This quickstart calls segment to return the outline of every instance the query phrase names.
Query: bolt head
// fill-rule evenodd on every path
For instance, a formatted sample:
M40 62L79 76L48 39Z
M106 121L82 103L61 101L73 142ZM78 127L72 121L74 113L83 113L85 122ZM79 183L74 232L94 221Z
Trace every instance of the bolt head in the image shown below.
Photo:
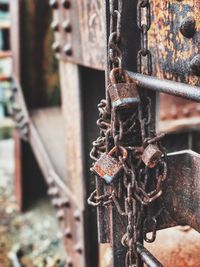
M60 51L60 47L59 43L55 42L54 44L53 42L52 49L55 53L59 53Z
M58 4L57 0L50 0L49 3L49 4L53 9L57 9L58 8Z
M59 30L59 23L57 21L53 21L51 24L51 28L53 31L58 32Z
M76 210L74 213L74 217L76 221L80 221L81 217L79 210Z
M57 187L51 187L47 190L49 191L47 192L49 196L51 196L55 197L59 195L59 191Z
M70 202L68 198L66 196L64 199L63 197L60 201L61 207L65 208L63 207L69 207L70 206Z
M200 54L198 55L197 55L191 60L190 64L190 68L193 74L197 76L200 76Z
M72 238L72 234L70 228L66 228L65 232L64 233L66 238Z
M54 198L54 200L53 198L51 202L54 208L58 208L59 207L58 202L59 199L58 198Z
M64 220L64 217L65 215L63 210L59 210L56 215L56 218L60 221Z
M196 31L196 22L194 18L192 17L186 17L182 22L182 23L180 27L180 31L184 37L188 38L192 38L194 35Z
M71 7L71 3L70 0L62 0L62 4L64 8L69 9Z
M47 179L47 183L49 186L53 186L54 184L54 179L50 176L48 176Z
M72 48L70 44L67 44L65 45L63 50L67 57L68 56L72 56Z
M70 20L65 20L67 21L64 21L62 25L65 32L69 33L70 31L71 33L71 25L69 21Z
M75 251L80 254L82 254L83 251L82 248L81 244L76 244L75 247Z
M67 261L67 267L73 267L73 264L71 258L68 258Z

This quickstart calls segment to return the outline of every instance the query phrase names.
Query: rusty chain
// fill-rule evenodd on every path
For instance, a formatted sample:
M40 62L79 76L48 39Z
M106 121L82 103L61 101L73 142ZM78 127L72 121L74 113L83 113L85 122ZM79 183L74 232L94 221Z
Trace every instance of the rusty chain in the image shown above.
M99 114L99 118L97 124L100 130L100 135L94 143L90 155L94 162L91 171L94 172L94 167L97 163L101 165L104 160L113 157L110 162L104 162L104 165L112 166L113 158L121 168L119 178L109 181L113 192L99 196L96 189L91 195L88 200L89 204L96 207L101 206L114 205L121 216L127 217L127 227L126 232L123 236L121 242L127 249L125 260L125 267L143 266L136 247L138 242L143 242L143 239L148 242L154 242L156 235L157 219L163 208L162 204L157 214L150 214L149 206L162 196L162 187L167 175L166 153L160 142L164 134L157 135L151 128L151 112L152 104L151 99L144 91L140 91L138 105L130 108L118 109L112 106L111 96L107 88L106 95L106 100L102 100L98 106ZM110 83L112 83L113 74L117 83L123 83L122 88L127 84L130 84L126 73L122 68L122 53L120 48L121 36L121 26L122 0L110 0L110 34L108 40L108 63L110 75ZM138 53L138 71L150 75L152 74L152 64L151 53L148 47L148 34L151 24L151 17L150 2L147 0L139 0L137 6L137 25L141 32L141 48ZM152 233L151 237L146 236L150 227ZM99 176L108 182L102 173ZM114 148L114 155L110 155ZM121 151L125 151L126 157Z

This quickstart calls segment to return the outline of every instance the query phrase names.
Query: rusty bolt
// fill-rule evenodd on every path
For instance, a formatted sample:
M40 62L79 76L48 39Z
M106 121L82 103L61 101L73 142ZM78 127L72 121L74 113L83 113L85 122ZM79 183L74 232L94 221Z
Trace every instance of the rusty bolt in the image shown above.
M71 2L68 0L62 0L62 5L67 9L69 9L71 5Z
M57 9L58 8L58 4L57 0L50 0L49 3L49 4L53 9Z
M71 28L72 30L71 25L69 21L70 20L65 20L67 21L64 21L62 25L64 30L66 30L64 31L68 33L71 32Z
M193 37L196 31L196 22L194 18L192 17L186 17L182 22L181 26L180 27L180 31L184 37L191 38Z
M64 47L63 52L64 50L64 52L67 56L71 56L72 54L72 48L70 44L66 44Z
M54 44L53 42L52 49L55 53L59 53L60 51L60 47L59 43L55 42Z
M74 215L73 215L76 221L80 221L81 217L80 215L80 211L78 210L77 209L74 213Z
M190 68L193 74L197 76L200 76L200 54L198 55L197 55L191 60L190 64Z
M81 244L76 244L75 247L74 247L76 252L80 254L82 254L83 251L82 248Z
M65 215L63 210L59 210L56 215L56 218L60 221L64 220L64 215Z
M150 168L154 168L156 166L160 159L162 155L162 153L159 148L156 144L149 144L144 150L142 157L142 161L144 162L146 166Z
M65 232L64 233L66 238L72 238L72 234L70 228L66 228Z
M53 31L58 32L59 30L59 23L57 21L53 21L51 24L51 28Z

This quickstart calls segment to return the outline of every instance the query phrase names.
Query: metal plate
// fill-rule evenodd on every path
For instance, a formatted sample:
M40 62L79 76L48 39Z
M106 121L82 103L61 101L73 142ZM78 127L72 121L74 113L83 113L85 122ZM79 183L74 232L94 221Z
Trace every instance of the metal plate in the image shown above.
M55 38L54 49L58 58L62 60L67 60L86 66L88 66L99 69L103 69L105 64L106 55L105 54L105 46L103 30L102 1L98 0L93 0L89 1L85 0L79 0L71 1L70 8L66 9L63 5L61 0L57 0L57 8L54 8L54 12L53 17L54 25L59 26L55 29ZM66 23L69 27L66 32L65 28Z

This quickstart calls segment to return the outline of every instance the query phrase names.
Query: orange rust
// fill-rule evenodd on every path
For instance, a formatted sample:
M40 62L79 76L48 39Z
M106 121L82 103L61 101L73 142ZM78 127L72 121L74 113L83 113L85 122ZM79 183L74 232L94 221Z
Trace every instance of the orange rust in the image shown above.
M199 47L197 38L190 39L183 37L179 30L182 20L187 16L192 16L196 18L197 32L200 28L200 7L199 0L186 0L181 2L173 0L168 1L164 0L156 0L151 2L153 18L151 27L149 33L149 46L152 52L153 58L153 75L162 78L170 79L185 82L193 85L197 85L200 83L200 79L191 74L187 66L191 59L194 55L199 53ZM158 27L159 29L159 35L158 32Z
M174 228L158 231L157 238L155 242L151 244L145 244L145 248L146 247L160 260L165 267L200 267L200 234L195 231L196 230L189 230L188 228L186 232L184 227L182 232L182 227L174 227Z

